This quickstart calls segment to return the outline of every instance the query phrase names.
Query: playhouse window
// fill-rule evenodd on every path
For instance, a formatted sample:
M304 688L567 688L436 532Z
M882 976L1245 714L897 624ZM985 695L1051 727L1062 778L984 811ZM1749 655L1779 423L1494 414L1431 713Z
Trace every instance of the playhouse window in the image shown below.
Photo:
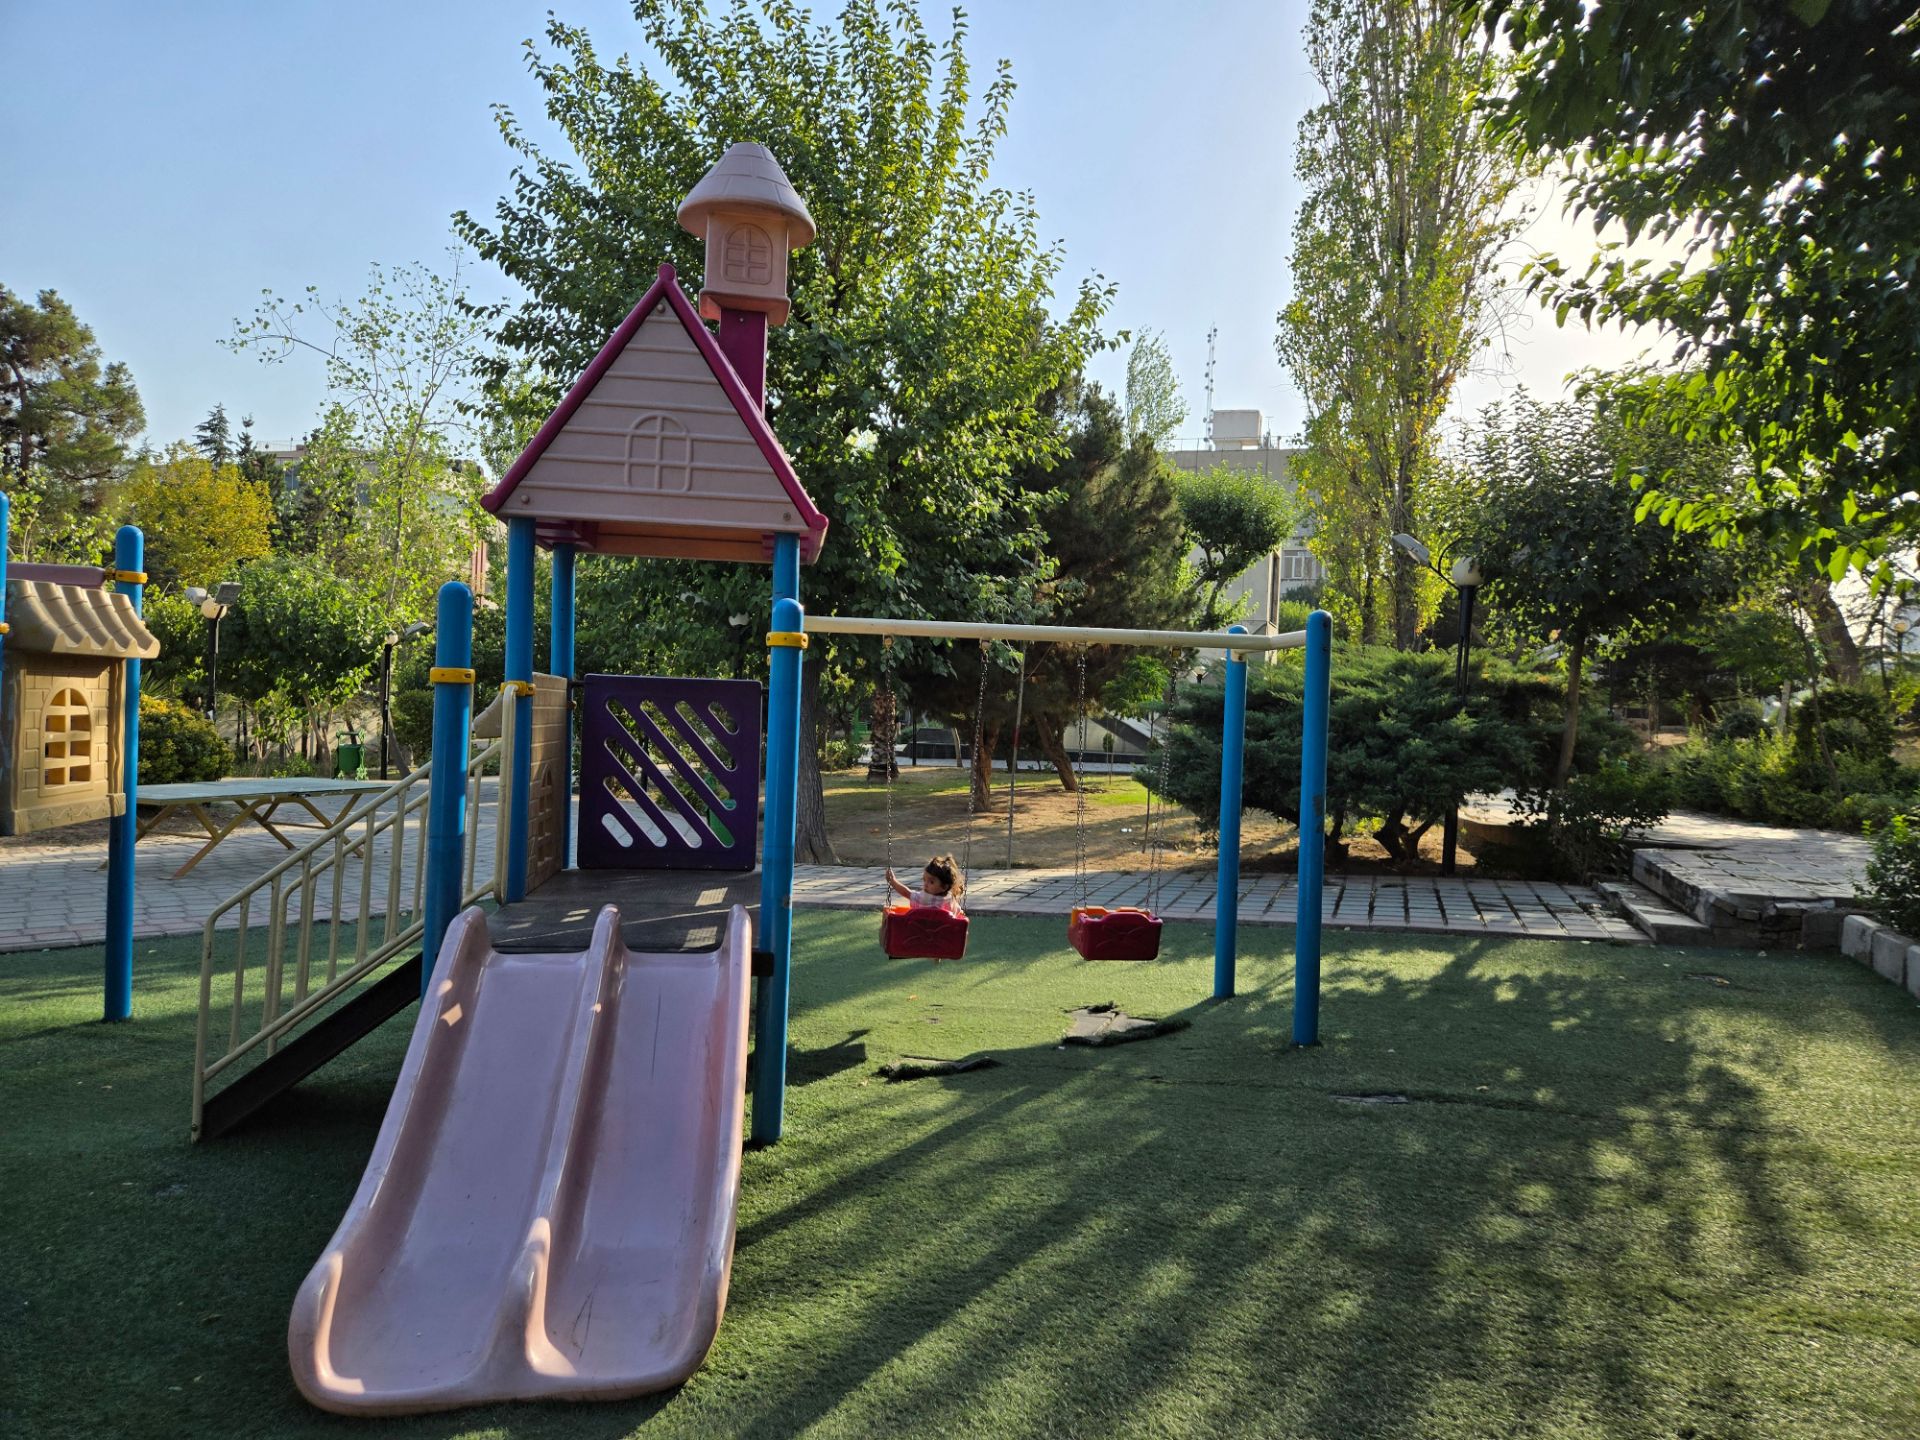
M627 437L626 476L629 488L686 493L692 489L692 442L688 431L678 419L669 415L652 413L642 415L634 421Z
M90 782L93 777L94 737L92 711L84 693L78 689L70 688L55 692L44 713L42 789Z
M766 232L754 225L742 223L734 226L728 233L725 243L723 266L725 279L731 282L762 286L771 283L773 254L771 239Z

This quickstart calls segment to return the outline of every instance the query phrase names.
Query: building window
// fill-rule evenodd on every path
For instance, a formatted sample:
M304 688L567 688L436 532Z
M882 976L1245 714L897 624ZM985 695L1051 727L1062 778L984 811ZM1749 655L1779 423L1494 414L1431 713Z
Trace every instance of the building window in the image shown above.
M634 421L627 438L626 470L629 488L686 493L692 490L692 441L684 425L675 417L656 413L642 415Z
M94 740L92 711L84 694L80 689L68 688L55 693L43 716L42 789L89 783L93 777L93 758Z

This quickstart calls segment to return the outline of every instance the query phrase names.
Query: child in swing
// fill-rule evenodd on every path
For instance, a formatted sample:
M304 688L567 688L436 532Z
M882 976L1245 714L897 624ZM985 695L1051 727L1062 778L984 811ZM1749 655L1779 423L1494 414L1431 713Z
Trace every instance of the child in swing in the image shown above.
M951 855L940 855L929 860L923 870L920 890L910 890L889 867L885 874L886 883L893 892L907 899L911 907L937 907L957 915L963 913L960 902L965 890L965 877Z

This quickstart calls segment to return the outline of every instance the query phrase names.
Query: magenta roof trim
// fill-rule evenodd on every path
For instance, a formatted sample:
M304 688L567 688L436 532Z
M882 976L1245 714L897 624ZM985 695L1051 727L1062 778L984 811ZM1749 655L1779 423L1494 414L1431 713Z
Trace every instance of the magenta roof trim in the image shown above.
M501 480L481 500L483 507L496 515L654 310L664 300L679 319L795 507L807 531L802 543L802 558L811 561L817 556L828 526L827 517L812 502L762 411L679 286L671 263L661 263L656 280L614 332Z

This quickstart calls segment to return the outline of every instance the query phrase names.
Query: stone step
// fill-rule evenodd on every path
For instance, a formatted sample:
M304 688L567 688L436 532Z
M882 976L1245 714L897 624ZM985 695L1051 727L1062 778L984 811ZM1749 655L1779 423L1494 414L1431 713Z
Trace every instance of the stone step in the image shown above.
M1596 887L1616 912L1658 944L1703 945L1712 943L1712 928L1675 907L1660 895L1636 881L1600 881Z

